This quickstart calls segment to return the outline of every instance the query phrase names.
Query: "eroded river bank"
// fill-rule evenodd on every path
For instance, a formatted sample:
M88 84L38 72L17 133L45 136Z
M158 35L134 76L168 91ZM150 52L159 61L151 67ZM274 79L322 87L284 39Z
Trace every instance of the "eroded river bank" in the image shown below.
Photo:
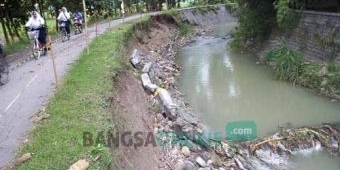
M205 31L200 30L188 41L181 39L178 35L173 33L170 38L161 45L143 40L141 44L142 63L140 69L143 73L141 78L145 89L148 93L152 94L156 104L162 106L154 118L154 132L159 138L160 145L164 147L171 169L195 169L199 168L212 169L310 169L317 166L309 163L308 159L298 155L307 152L317 151L317 156L313 157L312 162L330 169L339 168L338 158L330 158L326 150L334 154L339 153L339 128L334 125L320 125L326 122L336 122L340 118L336 113L339 108L338 104L313 96L305 91L281 82L277 82L263 66L258 65L248 56L233 56L227 52L228 36L219 30L215 35L211 28ZM220 130L229 121L236 121L238 120L252 120L257 123L259 139L247 142L237 143L224 140L216 140L207 138L203 133L213 130ZM304 125L312 125L317 127L292 128ZM279 107L279 111L275 111L275 107L284 101L283 106ZM180 57L176 57L176 49L180 49ZM229 25L221 28L233 28L234 22ZM143 49L143 44L150 47L153 43L153 48ZM324 102L323 108L313 106ZM181 49L176 45L189 44ZM293 101L294 95L303 96ZM315 111L313 117L307 114L311 111ZM325 152L319 152L323 147ZM277 131L273 136L268 136ZM309 106L313 108L305 110ZM307 116L312 118L306 120ZM163 29L163 26L156 26ZM288 116L291 111L295 111ZM175 81L179 78L179 82Z

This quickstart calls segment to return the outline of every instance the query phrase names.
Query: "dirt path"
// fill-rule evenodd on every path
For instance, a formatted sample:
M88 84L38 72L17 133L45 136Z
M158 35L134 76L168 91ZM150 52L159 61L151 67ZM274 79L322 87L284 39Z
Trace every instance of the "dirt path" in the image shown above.
M32 116L39 111L53 94L55 89L55 83L52 65L51 55L49 54L48 56L40 58L39 60L30 60L23 56L23 60L18 60L11 63L10 82L4 86L0 86L0 95L1 97L0 104L0 168L13 158L17 147L25 140L25 134L30 131L33 125L31 121ZM67 72L69 66L76 62L79 56L86 47L86 42L85 33L78 35L73 35L69 41L63 43L59 42L54 43L52 48L56 56L56 61L58 80L62 79ZM105 32L109 27L109 23L103 23L98 25L97 29L99 35ZM92 27L88 29L89 31L89 42L96 37L95 27ZM115 20L110 22L111 27L116 26L122 23L122 20ZM141 15L137 15L125 18L125 21L136 19ZM28 56L30 54L24 54Z

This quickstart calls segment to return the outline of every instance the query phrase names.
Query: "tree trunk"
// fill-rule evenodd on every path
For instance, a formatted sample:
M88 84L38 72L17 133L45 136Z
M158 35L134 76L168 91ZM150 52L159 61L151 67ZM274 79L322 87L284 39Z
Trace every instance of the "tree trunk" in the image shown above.
M23 40L22 39L19 33L13 20L13 18L10 19L12 25L14 29L15 36L18 37L19 40Z
M3 32L5 38L6 44L9 44L10 43L7 31L5 26L5 22L3 18L1 17L0 16L0 21L2 26Z
M10 26L9 18L6 18L5 27L7 27L7 29L13 43L15 40L14 35L12 31L12 28Z

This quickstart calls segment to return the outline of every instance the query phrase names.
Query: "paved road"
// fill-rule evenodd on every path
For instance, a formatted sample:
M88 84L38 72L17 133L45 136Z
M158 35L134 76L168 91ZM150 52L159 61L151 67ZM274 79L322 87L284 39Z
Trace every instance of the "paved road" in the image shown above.
M12 63L11 66L16 68L10 72L10 80L8 84L0 87L0 167L4 166L9 161L14 158L15 150L25 139L25 135L32 127L31 117L36 113L48 102L49 98L53 95L55 87L55 83L51 58L50 53L47 57L42 57L38 60L31 60L17 67L18 63ZM84 33L82 34L71 36L71 40L63 43L59 42L54 43L52 47L53 51L56 55L56 67L58 79L62 78L68 70L69 66L76 62L79 56L86 46L86 38ZM98 35L104 33L109 27L109 23L104 23L98 24L97 29ZM96 37L96 30L95 26L88 29L88 35L89 42ZM116 20L110 22L111 27L122 24L122 19ZM125 21L127 21L139 18L142 15L137 15L125 18Z

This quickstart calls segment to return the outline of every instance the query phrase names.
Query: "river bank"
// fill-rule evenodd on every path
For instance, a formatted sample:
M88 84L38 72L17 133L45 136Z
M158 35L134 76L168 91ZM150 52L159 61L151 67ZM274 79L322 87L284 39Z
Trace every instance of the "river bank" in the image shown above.
M339 130L336 126L330 125L326 125L319 127L307 127L292 129L285 129L271 137L266 137L254 141L239 143L231 143L224 140L218 141L209 139L204 136L205 127L198 119L194 112L185 101L182 95L177 89L176 77L180 74L181 68L175 64L176 44L186 44L191 41L182 41L175 38L169 38L174 41L168 41L167 45L161 45L156 43L146 50L140 47L143 51L141 56L146 56L138 69L143 70L143 64L150 65L147 70L141 78L142 82L146 75L151 79L146 83L142 83L146 91L159 99L153 102L159 102L162 108L154 118L155 122L153 127L155 135L160 134L171 134L160 137L161 146L165 146L165 151L169 156L170 167L175 167L175 169L195 169L199 168L212 169L254 169L266 166L273 168L283 168L286 164L289 157L293 152L305 149L312 149L322 147L327 148L337 154ZM268 159L269 154L276 154L277 157L270 161ZM209 32L200 30L197 35ZM148 41L146 46L150 45L152 41ZM143 40L142 44L147 42ZM162 46L166 48L158 48ZM279 162L283 164L276 164Z

